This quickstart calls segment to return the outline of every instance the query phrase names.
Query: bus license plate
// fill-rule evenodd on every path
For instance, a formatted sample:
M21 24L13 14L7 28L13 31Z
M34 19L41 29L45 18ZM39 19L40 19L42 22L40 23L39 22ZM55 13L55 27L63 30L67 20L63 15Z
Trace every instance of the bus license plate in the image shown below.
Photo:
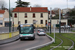
M25 37L25 39L28 39L28 37Z

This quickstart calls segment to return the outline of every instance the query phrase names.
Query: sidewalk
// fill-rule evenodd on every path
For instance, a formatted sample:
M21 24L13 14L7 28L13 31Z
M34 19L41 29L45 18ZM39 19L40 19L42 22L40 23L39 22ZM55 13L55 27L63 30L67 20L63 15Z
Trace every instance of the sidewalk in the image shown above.
M0 45L6 44L17 40L19 39L19 35L15 36L11 38L3 40L0 40Z

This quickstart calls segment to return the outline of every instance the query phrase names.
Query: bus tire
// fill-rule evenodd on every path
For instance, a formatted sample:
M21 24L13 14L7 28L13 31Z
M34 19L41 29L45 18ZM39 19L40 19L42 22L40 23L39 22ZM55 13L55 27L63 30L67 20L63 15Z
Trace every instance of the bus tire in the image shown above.
M34 40L36 38L34 37L31 39Z
M20 39L21 42L23 39Z

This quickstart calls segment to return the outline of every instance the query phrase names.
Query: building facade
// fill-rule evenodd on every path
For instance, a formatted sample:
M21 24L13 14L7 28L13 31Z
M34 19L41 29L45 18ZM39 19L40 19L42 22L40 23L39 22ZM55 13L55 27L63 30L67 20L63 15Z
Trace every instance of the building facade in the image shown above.
M0 27L5 27L9 26L9 14L8 10L0 10Z
M35 25L37 27L46 27L48 22L47 23L48 19L48 8L46 7L18 7L14 9L12 14L13 18L14 26L16 27L20 24L31 23ZM36 21L36 23L33 22Z

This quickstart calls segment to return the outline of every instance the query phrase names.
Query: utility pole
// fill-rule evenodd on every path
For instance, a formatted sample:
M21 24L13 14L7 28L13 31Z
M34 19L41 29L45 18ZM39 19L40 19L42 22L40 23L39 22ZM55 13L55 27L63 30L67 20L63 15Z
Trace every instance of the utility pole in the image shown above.
M59 9L59 33L61 33L61 9Z
M9 34L11 31L11 22L10 11L10 0L9 1Z
M68 8L68 0L67 1L67 10Z
M50 8L50 35L51 33L51 24L52 12L52 8Z
M18 8L18 27L19 25L19 6Z
M21 5L21 0L17 0L20 4L18 8L18 27L20 23L19 20L19 8Z
M13 33L14 31L14 15L13 17Z
M49 10L48 12L48 20L47 24L48 22L47 26L48 25L47 29L48 27L48 32L49 30L49 24L48 26L49 22Z

